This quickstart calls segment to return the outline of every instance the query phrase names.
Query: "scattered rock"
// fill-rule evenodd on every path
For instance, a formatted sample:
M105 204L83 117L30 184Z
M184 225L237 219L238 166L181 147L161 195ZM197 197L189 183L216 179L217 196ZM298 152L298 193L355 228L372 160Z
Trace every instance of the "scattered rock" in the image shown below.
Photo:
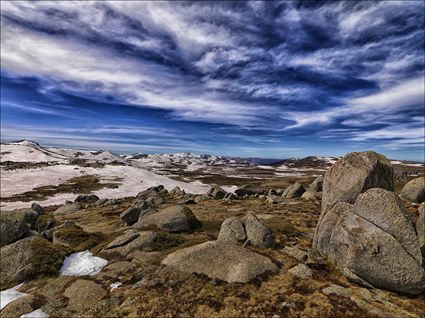
M308 252L302 250L297 247L289 246L285 246L282 250L282 252L286 253L288 255L297 259L298 260L303 262L307 260L308 258Z
M200 226L201 223L187 206L175 205L158 211L151 210L145 213L141 214L137 223L133 225L133 228L138 229L142 229L146 228L150 226L155 226L162 230L169 232L178 232L191 231Z
M289 198L289 199L293 198L297 198L302 196L302 194L306 191L305 188L299 183L297 182L292 185L288 186L285 190L282 195L283 198Z
M289 270L288 272L298 277L303 278L310 278L313 276L313 272L312 271L307 265L303 264L299 264Z
M180 189L177 185L173 190L169 192L170 195L178 197L183 196L185 193L185 191Z
M124 211L120 214L120 218L128 225L132 225L137 222L141 212L141 209L137 207L129 207L128 209Z
M215 185L209 190L208 195L215 199L223 199L225 197L226 193L222 188L217 185Z
M100 256L112 256L117 254L124 258L131 253L135 251L140 251L152 245L157 237L158 233L154 231L142 231L137 233L136 231L137 235L129 234L127 232L110 243L100 254ZM133 231L129 233L134 233Z
M53 244L46 240L39 237L33 237L20 240L12 244L4 246L0 250L0 290L25 281L32 279L42 274L48 275L57 273L62 265L65 257L70 251L66 248L59 245Z
M145 202L149 206L154 207L152 206L157 206L163 204L165 201L165 199L161 196L158 194L154 195L152 195L148 196Z
M74 202L89 203L93 203L99 200L99 197L97 195L89 194L81 194L83 195L78 195Z
M244 244L249 244L256 247L263 248L274 247L274 237L270 228L266 225L253 214L249 214L241 218L234 217L223 220L217 240L224 243L229 244L241 245Z
M34 202L31 206L31 209L39 214L42 214L44 210L43 209L39 204Z
M364 285L377 287L410 294L417 294L425 291L425 271L422 265L422 258L417 237L413 225L409 220L404 206L399 198L392 192L377 187L360 194L353 205L343 202L338 203L324 215L317 228L313 244L313 248L323 257L336 265L346 277L353 281Z
M268 195L266 198L266 202L272 204L278 204L284 201L284 200L281 196L275 195Z
M402 198L412 202L419 203L421 203L425 201L425 177L419 177L409 181L403 188L401 191L400 195Z
M81 209L81 205L79 203L75 202L76 203L68 203L63 205L57 209L53 212L53 215L63 215L75 212Z
M107 295L106 291L101 285L94 282L90 280L83 279L79 279L74 282L65 290L64 295L66 297L69 299L67 309L74 311L81 311L87 309L91 307L97 303Z
M138 237L139 237L139 232L135 230L128 230L123 234L119 236L111 242L105 247L105 249L109 249L118 247L126 245Z
M313 191L312 190L308 190L302 194L301 198L302 198L308 201L312 201L321 200L322 196L322 193Z
M319 219L323 219L323 213L329 210L332 206L338 202L354 203L359 194L366 191L371 188L382 188L390 191L394 191L394 173L393 168L389 160L384 156L372 151L358 152L349 153L335 163L325 174L323 183L322 214Z
M179 250L168 255L162 262L162 264L176 269L183 272L203 274L211 278L219 279L228 282L234 282L245 283L266 272L277 273L278 269L269 259L261 255L239 246L223 244L216 241L210 241L194 246Z
M102 198L104 199L99 199L99 200L95 202L95 205L100 207L101 206L105 205L108 201L108 199L106 198Z
M237 196L242 197L246 195L254 195L258 194L259 195L264 194L264 189L259 186L251 185L245 185L240 188L236 189L234 192Z
M225 196L224 195L224 199L229 201L237 199L236 198L236 196L232 193L231 192L227 192Z
M324 178L323 176L319 176L311 183L308 189L309 190L315 192L322 192L323 188L323 182Z

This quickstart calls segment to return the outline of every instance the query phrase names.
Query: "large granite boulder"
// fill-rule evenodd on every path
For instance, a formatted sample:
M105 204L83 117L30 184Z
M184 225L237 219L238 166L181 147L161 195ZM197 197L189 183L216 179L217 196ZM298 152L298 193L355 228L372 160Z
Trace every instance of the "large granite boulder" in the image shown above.
M53 212L53 215L64 215L75 212L81 209L81 204L77 202L73 202L75 203L67 203L63 205L57 209Z
M425 271L422 265L422 258L416 233L413 225L408 218L405 208L398 196L392 192L378 188L373 188L359 195L354 204L343 202L335 204L324 216L318 225L313 244L313 250L332 263L349 279L360 284L411 294L417 294L425 291Z
M162 262L162 264L183 272L203 274L214 279L219 279L228 282L246 283L260 275L268 272L273 273L277 273L278 269L270 259L242 247L234 245L228 245L215 241L210 241L198 245L179 250L168 255Z
M402 198L412 202L419 203L421 203L425 201L425 177L419 177L409 181L403 188L400 194Z
M297 198L301 197L304 192L306 191L305 188L299 183L297 182L291 185L286 188L282 195L283 198Z
M33 279L40 275L56 274L61 267L65 257L70 251L65 247L51 243L48 241L39 237L30 237L5 246L0 249L0 289L8 288L27 280Z
M348 154L334 164L325 174L323 185L322 208L322 214L331 208L335 203L342 202L353 203L359 194L371 188L381 188L392 191L394 190L394 173L393 168L389 160L384 156L372 151L365 152L354 152Z
M12 243L25 236L34 225L39 214L31 209L19 209L12 211L1 211L0 216L0 247Z
M183 232L192 231L201 225L200 221L197 219L190 209L186 206L178 205L174 205L158 211L154 210L148 210L145 212L140 214L138 222L133 225L133 228L138 229L142 229L147 228L151 226L155 226L161 230L169 232Z
M263 248L274 247L274 237L270 228L254 215L250 213L242 218L236 217L229 218L223 221L217 240L223 243L238 245L244 245L248 244L256 247Z

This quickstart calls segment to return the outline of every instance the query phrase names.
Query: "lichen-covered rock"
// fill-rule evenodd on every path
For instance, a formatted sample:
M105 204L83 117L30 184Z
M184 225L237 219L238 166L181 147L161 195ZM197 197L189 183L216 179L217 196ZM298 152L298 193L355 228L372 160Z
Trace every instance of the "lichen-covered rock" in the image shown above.
M417 237L413 225L409 220L401 200L392 192L377 187L360 194L354 204L342 202L336 204L324 215L317 228L313 244L313 249L336 266L348 279L361 284L411 294L417 294L425 291L425 271L422 265L422 258Z
M282 195L283 198L297 198L302 196L302 194L306 191L305 188L299 183L297 182L291 185L286 188Z
M25 236L28 232L34 225L38 217L38 213L30 209L20 209L16 210L7 212L3 211L0 214L0 247L12 243Z
M274 247L274 237L270 228L266 225L253 214L249 214L241 218L234 217L223 220L217 240L224 243L229 244L241 245L244 244L249 244L256 247L263 248Z
M178 232L191 231L195 229L201 225L200 221L196 218L192 211L186 206L178 205L174 205L158 211L154 210L150 210L145 213L141 214L137 223L133 225L133 228L138 229L142 229L147 228L151 226L155 226L160 229L169 232Z
M4 246L0 250L0 289L11 287L24 281L32 279L40 275L52 275L57 274L63 263L65 256L71 251L65 247L55 244L53 244L46 240L39 237L30 237L18 241L12 244Z
M335 203L342 202L353 203L359 194L366 191L371 188L382 188L390 191L394 191L394 173L393 168L389 160L384 156L372 151L358 152L349 153L335 163L325 174L323 185L322 208L322 212L327 212ZM320 218L324 217L322 213Z
M298 277L306 279L310 278L313 276L313 272L312 271L307 265L303 264L299 264L289 270L288 272Z
M229 245L221 243L217 241L210 241L194 246L179 250L168 255L162 262L162 264L183 272L203 274L214 279L219 279L228 282L233 282L246 283L260 275L267 272L274 273L278 273L278 268L272 263L270 259L242 247L234 245Z
M400 194L402 198L412 202L419 203L421 203L425 201L425 177L419 177L409 181L403 188Z

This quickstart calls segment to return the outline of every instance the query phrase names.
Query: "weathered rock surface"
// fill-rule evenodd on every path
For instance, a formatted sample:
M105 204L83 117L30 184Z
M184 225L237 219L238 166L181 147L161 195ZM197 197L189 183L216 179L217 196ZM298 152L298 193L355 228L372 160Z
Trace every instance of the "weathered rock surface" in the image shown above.
M228 282L234 282L245 283L266 272L274 273L278 272L278 268L272 263L270 259L239 246L223 244L217 241L212 241L179 250L168 255L162 262L163 265L169 266L183 272L203 274L211 278L219 279Z
M8 212L0 212L0 247L14 242L26 235L32 226L34 226L38 214L34 211L30 209L21 209Z
M12 244L4 246L0 250L0 289L8 287L36 277L41 274L56 274L62 265L63 261L69 250L59 245L53 244L46 240L39 237L33 237L20 240Z
M304 192L306 191L305 188L299 183L297 182L291 185L286 188L282 195L283 198L296 198L301 197Z
M107 295L106 291L101 285L94 282L94 281L82 279L78 279L65 289L64 296L69 299L67 309L74 311L81 311L89 308L99 302L103 298Z
M409 201L417 203L421 203L425 201L425 177L419 177L409 181L403 188L400 194L401 197Z
M217 240L224 243L229 244L241 245L244 244L249 244L256 247L265 248L274 246L274 237L270 228L266 225L253 214L249 214L241 218L234 217L223 220Z
M419 247L420 247L423 258L425 259L425 202L423 202L419 207L418 209L419 213L419 217L416 223L416 229L418 236Z
M135 251L140 251L147 247L151 245L157 237L159 233L152 231L143 231L129 230L114 240L106 246L101 255L109 255L118 254L122 256L126 256Z
M178 232L191 231L200 226L200 222L188 207L180 205L174 205L158 211L154 210L147 211L146 213L142 213L139 218L138 222L133 225L133 228L138 229L142 229L151 226L155 226L162 230L169 232Z
M342 202L335 204L333 208L326 213L318 226L312 247L323 257L335 264L348 279L361 284L412 294L422 293L425 289L425 271L422 265L422 259L419 247L419 243L413 225L408 218L404 206L399 198L392 192L377 187L360 194L354 204Z
M291 246L285 246L282 250L282 251L290 256L295 258L300 261L306 261L308 257L308 253L307 252L302 250L297 247Z
M74 203L64 204L53 212L53 215L62 215L75 212L81 209L81 205L77 202Z
M284 200L281 196L275 195L271 195L269 194L266 198L266 202L272 204L277 204L283 202Z
M63 245L72 248L76 252L85 250L90 248L94 246L100 242L101 237L101 233L91 233L84 231L81 227L77 225L72 222L67 222L62 225L54 228L53 230L52 237L53 243Z
M323 188L323 182L324 178L323 176L319 176L311 183L308 189L309 190L315 192L322 192Z
M389 160L384 156L372 151L358 152L349 153L335 163L325 174L323 185L322 211L325 212L338 202L354 203L359 194L366 191L371 188L382 188L390 191L394 191L394 173L393 168Z

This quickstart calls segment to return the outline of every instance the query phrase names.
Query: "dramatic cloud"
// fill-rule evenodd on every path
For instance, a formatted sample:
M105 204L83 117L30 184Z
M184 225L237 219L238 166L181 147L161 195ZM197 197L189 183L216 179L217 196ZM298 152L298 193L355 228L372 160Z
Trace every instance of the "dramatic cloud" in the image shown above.
M341 2L265 1L227 2L104 1L3 1L1 6L2 126L7 127L2 138L37 138L30 132L43 130L45 140L53 130L63 132L77 130L80 137L102 138L104 144L122 141L128 143L184 150L251 155L253 148L261 156L294 156L324 151L320 145L325 139L328 153L343 152L356 145L368 148L378 148L379 141L385 142L389 155L417 159L424 142L417 133L422 123L415 119L424 117L424 5L423 1ZM399 129L400 134L384 134Z

